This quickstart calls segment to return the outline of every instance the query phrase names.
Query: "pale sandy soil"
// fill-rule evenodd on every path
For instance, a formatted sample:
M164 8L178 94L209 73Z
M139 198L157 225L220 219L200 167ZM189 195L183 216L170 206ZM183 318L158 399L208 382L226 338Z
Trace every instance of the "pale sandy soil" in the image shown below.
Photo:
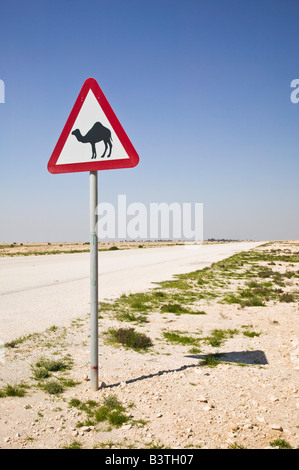
M69 243L53 242L51 243L4 243L0 244L0 256L22 256L46 254L51 254L83 252L89 252L89 242L79 242ZM99 243L99 250L108 250L112 247L116 247L119 249L128 249L142 247L170 246L176 244L176 242L133 242L103 242Z
M66 327L53 329L28 338L14 347L5 346L0 357L0 389L23 382L29 386L24 397L0 397L0 448L61 448L77 441L85 448L101 447L124 448L130 447L141 448L160 446L171 448L229 448L233 446L243 446L249 449L266 448L277 439L284 439L294 448L299 447L299 351L298 306L299 280L294 276L287 281L285 291L296 293L296 301L288 303L271 300L263 307L241 307L236 304L222 304L217 300L200 299L195 305L207 314L198 315L163 313L154 310L147 314L148 323L135 325L116 320L111 313L103 312L99 322L100 380L106 385L95 392L90 391L89 372L89 317L85 316ZM127 409L130 421L120 428L110 427L106 422L78 428L77 424L86 420L85 413L69 405L70 399L93 400L101 404L109 394L115 394ZM64 372L52 373L52 377L70 378L78 384L67 389L60 395L50 395L38 387L31 367L42 357L60 359L68 355L74 361L71 369ZM133 327L149 336L154 343L149 351L142 353L105 343L104 331L111 327ZM202 342L199 353L190 353L190 346L173 345L163 337L163 331L178 330L194 337L207 337L213 329L239 330L218 348ZM270 249L291 250L287 253L298 253L299 242L275 242ZM220 353L222 361L214 368L200 365L208 354ZM298 271L298 263L279 262L272 268L278 271ZM250 338L241 333L244 327L261 334ZM255 250L270 250L267 246Z
M22 256L46 254L51 254L85 252L89 252L89 243L85 242L63 243L59 242L43 243L14 243L0 243L0 257L15 256ZM108 250L115 247L119 249L129 249L157 247L169 246L173 246L185 243L184 242L166 241L118 241L114 242L110 241L111 242L99 242L99 250ZM204 241L203 244L212 244L218 242Z

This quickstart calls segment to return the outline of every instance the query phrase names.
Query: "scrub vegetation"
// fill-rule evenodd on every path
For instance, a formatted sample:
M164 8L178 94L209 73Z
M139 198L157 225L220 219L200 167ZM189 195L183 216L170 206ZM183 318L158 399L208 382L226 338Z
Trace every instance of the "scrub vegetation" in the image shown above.
M262 307L275 303L286 303L297 302L299 298L299 292L296 287L299 277L298 263L299 259L299 252L292 253L287 250L279 249L271 249L271 243L258 249L239 253L203 269L184 274L177 275L171 280L156 283L157 287L142 293L123 294L118 300L99 302L99 315L101 319L109 315L120 322L129 323L144 327L150 322L150 315L154 313L165 315L172 314L176 316L189 315L206 315L205 307L216 302L221 305L235 305L239 308ZM168 342L193 346L190 352L199 347L199 343L208 345L215 348L219 347L228 339L238 334L242 334L249 338L257 337L263 333L250 330L240 331L236 329L226 330L214 329L209 334L196 339L188 337L177 331L164 331L162 337ZM154 345L150 338L142 337L132 328L109 329L106 333L111 342L138 350L146 349Z
M108 337L108 341L113 343L117 343L129 348L133 349L138 352L149 349L153 344L151 339L146 335L142 333L137 332L134 328L120 328L118 329L110 329L105 333Z
M115 427L119 427L126 423L130 420L125 407L119 400L115 394L110 394L103 399L102 405L93 400L89 400L85 402L83 402L78 399L71 399L68 406L77 408L79 411L84 413L86 417L86 421L80 421L77 425L78 429L84 426L94 426L100 423L105 422L110 425Z
M51 395L56 395L60 394L64 392L65 388L73 387L77 384L74 380L63 374L65 372L71 369L73 364L73 360L68 356L64 357L65 358L55 360L42 357L33 365L31 367L32 372L34 380L38 381L38 387L42 389Z
M21 383L22 384L12 385L8 384L0 390L0 398L9 397L24 397L25 395L27 386L25 384Z

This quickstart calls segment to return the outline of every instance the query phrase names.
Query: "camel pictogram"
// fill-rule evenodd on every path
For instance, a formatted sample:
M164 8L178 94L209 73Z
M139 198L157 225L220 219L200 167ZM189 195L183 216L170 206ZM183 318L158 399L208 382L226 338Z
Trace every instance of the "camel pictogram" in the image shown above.
M79 129L75 129L72 133L77 139L79 142L86 143L90 143L92 148L92 155L91 159L97 158L96 146L94 145L97 143L103 141L105 145L105 149L101 157L102 158L104 157L109 146L109 152L106 158L109 158L111 154L112 148L112 142L111 131L100 123L101 122L96 122L88 132L83 136L82 135Z

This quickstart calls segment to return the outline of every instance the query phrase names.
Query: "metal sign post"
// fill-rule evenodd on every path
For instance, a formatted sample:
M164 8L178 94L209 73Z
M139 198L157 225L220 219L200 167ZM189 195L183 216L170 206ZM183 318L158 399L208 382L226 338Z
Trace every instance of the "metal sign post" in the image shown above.
M98 390L98 239L96 231L97 217L96 211L98 199L98 187L97 171L91 171L90 174L90 334L90 375L91 389L94 391Z

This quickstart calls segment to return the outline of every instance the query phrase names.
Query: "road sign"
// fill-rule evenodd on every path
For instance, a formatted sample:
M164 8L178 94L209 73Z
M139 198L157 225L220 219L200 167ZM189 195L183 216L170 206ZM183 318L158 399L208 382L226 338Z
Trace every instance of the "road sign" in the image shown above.
M95 171L109 169L127 168L136 166L139 161L139 157L136 151L107 100L97 82L94 78L88 78L84 83L52 154L48 164L48 170L52 173L63 173L87 171Z
M48 163L48 170L52 173L64 173L89 171L90 175L90 325L90 373L91 389L95 391L98 389L98 239L96 231L97 222L98 180L97 174L98 170L135 167L138 163L139 158L137 153L117 118L95 79L90 78L85 81L58 141Z

